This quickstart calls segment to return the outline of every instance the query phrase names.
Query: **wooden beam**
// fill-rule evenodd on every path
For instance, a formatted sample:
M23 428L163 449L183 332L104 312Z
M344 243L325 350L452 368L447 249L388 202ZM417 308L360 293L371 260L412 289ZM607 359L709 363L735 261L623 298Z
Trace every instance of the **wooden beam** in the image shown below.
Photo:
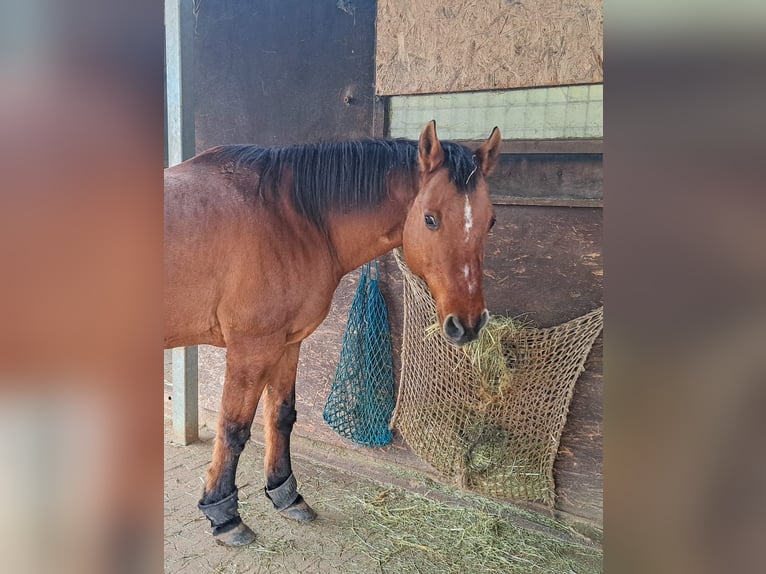
M603 208L603 200L599 199L583 199L559 197L518 197L491 195L492 204L499 205L540 206L576 207L597 208Z
M603 154L603 139L567 139L565 140L504 140L501 145L501 154ZM482 140L454 140L475 150L484 141Z
M389 111L388 106L389 98L375 95L373 103L373 114L372 137L383 138L387 136L389 129L388 125L389 121Z
M539 198L603 199L603 156L599 154L502 154L494 172L486 179L492 194L499 196Z

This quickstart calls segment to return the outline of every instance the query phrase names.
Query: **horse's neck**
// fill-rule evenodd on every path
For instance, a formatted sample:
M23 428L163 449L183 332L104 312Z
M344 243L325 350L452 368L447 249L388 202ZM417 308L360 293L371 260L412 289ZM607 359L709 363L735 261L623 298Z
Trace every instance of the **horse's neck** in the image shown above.
M404 225L414 192L412 193L394 193L391 200L380 207L348 214L330 216L330 234L341 276L401 245Z

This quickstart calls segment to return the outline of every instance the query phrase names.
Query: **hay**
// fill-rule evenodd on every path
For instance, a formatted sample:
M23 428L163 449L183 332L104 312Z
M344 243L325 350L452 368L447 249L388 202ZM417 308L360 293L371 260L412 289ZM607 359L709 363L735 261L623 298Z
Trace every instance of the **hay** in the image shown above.
M516 503L512 504L506 503L496 499L491 499L470 491L437 481L417 471L394 465L384 465L385 469L394 476L405 480L412 488L427 492L428 496L442 501L444 497L459 504L475 508L504 518L522 526L529 530L544 530L550 534L554 533L564 540L579 541L588 545L601 544L603 531L595 525L588 525L582 522L564 522L555 518L551 515L546 515Z
M553 523L555 530L529 530L521 528L512 521L487 510L455 505L394 489L370 491L360 502L363 506L364 516L352 525L356 549L364 553L377 562L382 572L413 573L515 572L532 574L540 572L552 573L601 572L602 551L589 545L566 540L570 531L558 523Z
M518 361L518 352L513 341L521 335L525 326L514 319L505 317L491 317L487 325L481 332L477 340L463 347L462 350L475 369L484 390L491 395L502 394L510 388L513 382L514 369Z
M435 304L424 282L408 271L400 253L396 252L397 261L404 275L404 299L405 317L402 348L401 382L392 424L397 427L413 451L447 477L453 478L463 486L494 497L543 503L552 507L554 503L553 467L573 390L592 345L602 328L603 312L601 308L560 326L547 329L536 329L509 319L497 318L492 320L479 340L460 349L450 346L438 333Z

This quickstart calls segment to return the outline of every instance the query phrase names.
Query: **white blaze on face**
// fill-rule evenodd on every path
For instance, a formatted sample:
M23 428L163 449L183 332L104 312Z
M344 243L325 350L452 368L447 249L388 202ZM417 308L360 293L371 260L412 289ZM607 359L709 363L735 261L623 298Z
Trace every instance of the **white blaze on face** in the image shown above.
M468 243L470 236L470 231L473 225L472 218L472 210L468 194L466 192L465 199L464 217L465 223L465 242Z
M463 271L464 276L468 289L469 294L473 294L476 290L476 281L470 277L470 268L468 264L464 264Z
M470 232L473 226L472 214L472 210L468 194L465 195L464 219L465 241L468 244L470 237ZM467 285L469 294L472 295L476 290L476 281L471 277L469 264L464 264L463 271L464 277Z

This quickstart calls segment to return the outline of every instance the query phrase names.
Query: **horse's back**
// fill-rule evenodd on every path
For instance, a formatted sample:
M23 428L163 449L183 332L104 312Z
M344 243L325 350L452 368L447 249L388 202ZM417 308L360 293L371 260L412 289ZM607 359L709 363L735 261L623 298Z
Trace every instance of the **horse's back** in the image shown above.
M279 200L264 203L257 195L257 174L224 172L213 162L199 157L165 171L165 343L167 347L197 344L226 346L229 333L246 333L257 336L283 331L287 341L299 340L310 333L326 315L339 277L334 271L332 256L321 233L304 218Z

